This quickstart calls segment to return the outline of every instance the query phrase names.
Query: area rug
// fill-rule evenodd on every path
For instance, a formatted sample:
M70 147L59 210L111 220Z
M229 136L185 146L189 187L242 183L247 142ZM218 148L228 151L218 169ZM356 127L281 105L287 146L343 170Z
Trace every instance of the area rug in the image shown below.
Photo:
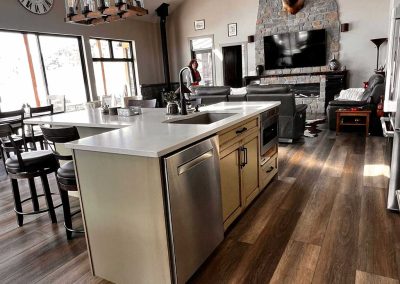
M321 119L306 120L306 124L304 134L304 136L310 138L314 138L318 136L318 132L319 133L322 131L317 127L321 124L323 124L326 122L326 118L319 118Z

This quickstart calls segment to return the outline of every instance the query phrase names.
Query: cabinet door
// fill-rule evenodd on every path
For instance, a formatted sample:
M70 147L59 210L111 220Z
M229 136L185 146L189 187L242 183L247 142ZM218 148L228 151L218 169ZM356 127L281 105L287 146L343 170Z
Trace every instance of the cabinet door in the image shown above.
M259 191L259 177L258 173L259 169L258 152L259 154L258 147L258 134L249 141L245 143L242 150L244 150L241 154L246 163L242 169L242 187L243 203L247 206L257 195Z
M231 217L232 221L234 220L236 216L240 213L241 207L240 180L239 149L234 147L224 152L221 156L220 162L221 184L222 201L223 213L223 218L224 222Z

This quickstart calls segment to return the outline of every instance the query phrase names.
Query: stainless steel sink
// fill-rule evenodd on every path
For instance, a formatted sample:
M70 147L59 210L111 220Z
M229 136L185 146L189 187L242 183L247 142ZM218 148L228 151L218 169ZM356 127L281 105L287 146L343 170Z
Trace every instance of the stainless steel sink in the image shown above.
M166 123L177 124L200 124L205 125L213 123L229 117L235 115L235 113L204 113L202 114L187 118L173 121L169 121Z

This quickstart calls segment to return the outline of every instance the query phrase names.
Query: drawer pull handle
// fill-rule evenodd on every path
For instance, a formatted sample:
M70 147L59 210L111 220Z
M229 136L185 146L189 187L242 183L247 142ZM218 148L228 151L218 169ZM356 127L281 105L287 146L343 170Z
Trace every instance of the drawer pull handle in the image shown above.
M274 169L273 165L272 167L271 165L270 169L269 169L265 172L269 173L273 171Z
M244 168L248 163L248 149L244 147L241 147L240 151L243 152L244 156L243 157L243 161L241 163L241 168Z
M236 133L238 135L243 133L247 131L248 129L245 127L240 130L237 130Z

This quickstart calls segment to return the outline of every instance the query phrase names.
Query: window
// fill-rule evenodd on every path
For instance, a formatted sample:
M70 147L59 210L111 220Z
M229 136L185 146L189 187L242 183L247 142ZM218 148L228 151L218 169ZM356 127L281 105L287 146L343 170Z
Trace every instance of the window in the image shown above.
M79 43L76 38L66 37L44 36L40 34L39 38L43 59L43 64L46 76L49 95L64 95L66 99L67 109L73 106L83 106L88 100L86 94L87 94L82 65Z
M2 43L0 46L0 69L1 111L8 111L20 109L24 103L28 103L33 106L37 105L37 98L33 87L29 64L23 36L17 33L0 32L0 40Z
M202 80L199 85L211 86L214 85L213 66L213 37L205 37L203 38L197 38L190 40L192 58L197 59L199 65L198 70L202 76Z
M137 88L135 72L135 65L133 53L133 46L132 42L103 39L90 39L91 52L93 59L97 93L99 97L112 96L116 98L120 98L126 96L137 96Z
M82 108L84 103L88 100L88 93L86 72L82 63L82 46L80 37L49 35L34 33L0 31L0 67L1 111L8 111L15 110L21 108L23 104L28 104L33 107L47 105L50 97L55 96L65 96L66 110L73 110ZM63 108L58 111L63 111Z

